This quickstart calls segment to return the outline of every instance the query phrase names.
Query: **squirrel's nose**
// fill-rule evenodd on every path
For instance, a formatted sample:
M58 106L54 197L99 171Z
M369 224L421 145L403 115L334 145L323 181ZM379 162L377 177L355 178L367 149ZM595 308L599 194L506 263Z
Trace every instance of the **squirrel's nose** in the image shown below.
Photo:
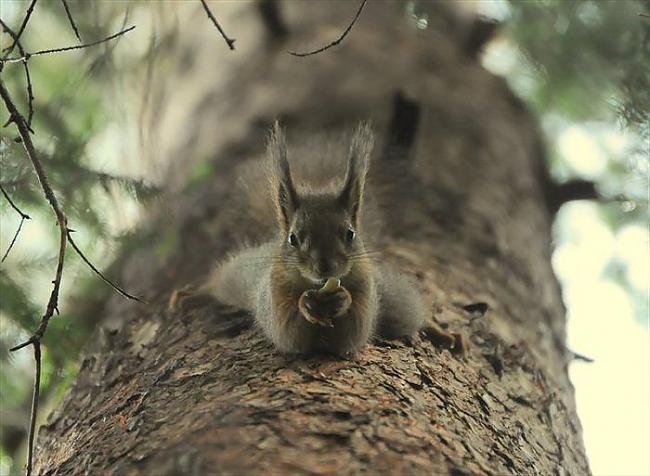
M315 265L315 272L323 277L329 277L333 269L330 263L326 262L320 262Z
M319 275L324 278L330 277L334 269L334 265L333 261L326 256L320 255L315 255L313 261L313 268L315 272Z

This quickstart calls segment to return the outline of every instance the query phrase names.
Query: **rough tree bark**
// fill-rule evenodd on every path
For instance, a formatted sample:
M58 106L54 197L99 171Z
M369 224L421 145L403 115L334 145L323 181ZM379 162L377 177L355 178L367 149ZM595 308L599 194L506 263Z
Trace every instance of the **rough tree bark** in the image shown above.
M398 4L371 1L345 43L317 56L296 59L285 52L325 44L348 23L357 5L350 2L311 2L284 3L283 24L266 28L252 3L241 9L228 25L230 34L239 39L234 54L217 41L216 31L197 26L201 13L198 5L179 23L190 22L193 28L181 28L169 63L178 67L149 91L156 156L169 165L169 181L179 198L150 216L147 246L132 251L124 262L122 280L128 287L143 290L150 304L145 307L110 298L101 312L105 325L95 344L89 347L78 378L59 408L39 431L36 474L251 474L272 472L322 474L589 474L567 369L569 356L564 347L564 310L550 264L550 217L545 207L538 132L534 120L501 80L486 72L468 50L468 26L442 3L428 5L430 29L421 32L408 25ZM409 152L404 168L415 166L404 201L386 209L390 225L383 239L385 259L414 274L429 297L437 320L467 334L472 345L466 359L460 359L422 339L376 342L352 360L289 357L278 354L254 328L242 328L227 338L215 332L220 318L206 313L170 314L165 307L172 289L199 281L241 234L255 234L227 212L235 165L262 157L266 130L274 117L282 118L292 143L316 131L348 132L359 119L372 118L386 161ZM214 173L209 180L184 189L194 167L207 156ZM487 302L487 314L471 309L462 305Z

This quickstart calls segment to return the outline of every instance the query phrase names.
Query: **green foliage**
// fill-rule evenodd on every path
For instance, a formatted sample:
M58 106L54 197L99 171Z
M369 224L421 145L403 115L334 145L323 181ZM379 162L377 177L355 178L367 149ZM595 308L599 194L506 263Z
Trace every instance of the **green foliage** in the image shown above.
M567 160L556 150L562 133L570 126L578 124L591 135L603 154L608 155L606 169L595 178L604 196L624 201L623 210L631 213L622 221L637 221L642 209L647 207L648 172L650 125L650 15L650 3L638 0L608 1L580 0L567 1L551 0L527 1L509 0L510 14L506 25L506 34L516 45L523 58L519 74L528 78L518 90L542 118L548 137L552 171L561 180L580 174L567 171ZM613 152L602 143L607 128L611 129L617 121L625 132L629 143L624 149ZM612 217L612 221L621 221L620 218ZM614 206L613 213L621 215Z
M573 121L607 120L611 118L612 100L621 105L620 112L627 125L639 126L648 121L650 80L650 19L639 15L643 11L650 13L648 3L631 0L623 1L563 0L529 1L511 0L507 31L532 64L537 75L532 89L527 96L540 113L556 112Z
M512 84L540 116L546 133L551 172L560 181L577 176L595 181L605 201L599 205L601 219L615 235L626 226L647 227L650 154L650 17L650 3L638 0L607 1L603 0L544 0L532 1L510 0L505 35L516 47L520 60L513 72ZM648 290L638 290L628 279L625 265L614 255L602 276L617 283L628 293L640 321L648 322ZM571 145L563 148L563 142Z

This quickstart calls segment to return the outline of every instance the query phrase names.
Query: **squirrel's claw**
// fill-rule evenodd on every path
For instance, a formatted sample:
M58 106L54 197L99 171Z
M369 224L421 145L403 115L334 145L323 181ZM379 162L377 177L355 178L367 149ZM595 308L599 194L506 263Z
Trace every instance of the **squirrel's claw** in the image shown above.
M326 327L333 328L334 324L332 320L330 319L319 319L314 317L314 316L307 312L307 313L303 312L302 314L305 319L309 322L314 325L318 325L322 327Z

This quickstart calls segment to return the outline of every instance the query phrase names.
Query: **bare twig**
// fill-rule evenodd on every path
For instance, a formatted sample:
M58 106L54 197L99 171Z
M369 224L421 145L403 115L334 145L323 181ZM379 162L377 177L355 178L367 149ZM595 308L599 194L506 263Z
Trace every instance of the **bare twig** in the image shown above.
M22 217L20 218L29 219L30 219L30 216L20 210L15 204L5 190L1 183L0 184L0 190L13 209Z
M25 218L23 217L22 216L19 224L9 245L0 262L4 262L16 242L22 228Z
M588 356L572 351L569 348L569 352L571 353L573 359L576 360L582 361L588 363L593 363L594 359Z
M79 248L72 238L71 233L75 231L68 228L67 233L68 241L73 248L83 261L90 267L92 271L96 274L107 284L111 287L118 293L125 297L139 302L144 304L144 301L137 297L131 294L124 290L119 286L106 277L99 269L95 267L83 253Z
M5 63L14 63L29 60L31 57L36 56L82 49L98 45L109 41L127 33L135 28L135 25L122 30L106 38L93 42L77 45L52 49L42 50L31 53L27 53L19 57L0 59L0 62Z
M31 219L30 216L21 211L15 204L7 193L1 183L0 185L0 190L7 200L11 206L20 216L21 220L13 237L9 245L0 262L4 262L16 242L22 228L23 224L26 219Z
M120 31L126 29L130 14L131 6L126 8L121 24ZM115 41L107 45L105 51L107 55L111 55L114 49L119 45L119 41ZM88 73L96 67L100 62L94 62L94 64L89 68Z
M203 7L205 11L209 18L218 30L223 38L226 42L230 50L235 50L234 44L236 40L228 37L212 13L209 8L205 0L200 0Z
M27 476L31 475L33 460L33 445L40 387L41 350L40 345L48 326L49 322L55 311L58 313L58 301L61 284L66 247L70 231L67 227L67 220L50 185L35 148L32 142L27 123L24 117L20 114L2 80L0 78L0 96L10 114L11 120L17 127L28 157L36 171L41 187L57 218L60 234L58 261L52 290L44 313L37 329L28 340L10 349L13 352L30 345L34 346L34 353L36 361L36 367L29 435L27 471ZM81 252L75 243L71 241L73 248L91 268L96 273L106 282L123 295L132 299L142 302L141 300L127 293L107 279ZM24 214L14 205L15 209L23 216Z
M36 172L43 191L57 218L60 232L60 242L58 260L53 286L46 308L45 312L37 329L31 337L24 343L14 347L9 351L16 351L28 345L33 345L36 362L36 367L29 435L27 471L27 476L31 475L33 460L33 445L38 406L40 383L40 372L41 362L40 341L46 330L50 319L58 308L58 300L61 283L67 238L66 218L61 209L50 185L32 142L28 126L24 117L19 113L1 79L0 80L0 95L11 116L12 120L17 126L23 145Z
M33 11L36 4L37 0L33 0L28 7L27 11L19 30L14 38L14 40L11 45L2 51L7 51L6 56L9 56L18 42L21 36L24 31Z
M33 118L34 110L33 106L34 96L30 73L27 61L24 61L23 64L27 86L28 104L28 111L27 124L30 132L34 132L31 126Z
M80 35L74 20L70 11L66 0L61 0L61 1L63 5L68 19L77 39L81 42L82 42Z
M561 184L551 183L545 191L545 195L548 208L554 215L564 203L575 200L599 199L600 197L595 183L585 180L575 179Z
M26 472L28 476L31 475L33 462L33 447L35 432L36 419L38 412L38 407L40 391L41 358L41 350L40 341L35 341L33 344L35 364L35 372L30 419L30 424L28 446L28 458Z
M34 111L33 108L33 103L34 97L29 67L27 61L23 61L23 69L24 69L27 86L27 96L28 112L27 123L31 132L33 133L31 126ZM0 18L0 24L3 28L15 41L21 55L25 56L25 51L15 32ZM0 63L0 72L4 64Z
M18 110L1 78L0 81L0 96L10 114L8 124L13 122L17 127L21 141L36 173L42 189L57 219L60 235L58 259L52 290L38 327L28 340L10 349L13 352L30 345L34 347L35 367L35 375L28 442L28 459L26 469L27 476L31 476L33 464L34 440L40 390L41 358L41 341L47 329L49 322L56 310L58 314L58 303L68 238L74 249L91 269L123 296L142 302L141 300L124 291L105 277L83 254L70 237L70 231L67 227L67 220L57 200L30 136L31 129L30 125L33 109L31 104L33 97L27 63L31 56L75 50L94 46L111 40L132 30L135 26L125 29L100 41L74 46L40 51L33 53L26 53L20 44L20 36L24 30L37 0L32 0L19 32L15 34L3 23L5 30L11 34L14 40L6 56L0 60L0 72L6 63L23 62L27 77L30 108L28 121ZM17 208L3 188L2 192L16 211L21 215L21 222L9 248L2 260L4 261L19 234L23 221L29 217ZM19 45L20 58L8 58L15 45ZM78 33L68 9L65 0L62 0L78 38Z
M28 157L34 168L46 198L56 215L60 233L60 242L58 260L53 286L47 305L46 310L36 331L28 341L12 349L13 351L35 342L39 342L47 327L50 319L58 306L58 298L63 268L67 238L67 220L59 205L58 201L52 189L32 141L25 118L20 114L2 80L0 80L0 95L11 116L12 121L17 127Z
M294 56L303 57L317 54L337 45L346 37L353 27L358 19L361 13L367 2L367 0L363 0L360 5L352 21L349 25L339 37L335 40L325 46L315 50L308 52L303 52L303 53L291 51L289 53Z

